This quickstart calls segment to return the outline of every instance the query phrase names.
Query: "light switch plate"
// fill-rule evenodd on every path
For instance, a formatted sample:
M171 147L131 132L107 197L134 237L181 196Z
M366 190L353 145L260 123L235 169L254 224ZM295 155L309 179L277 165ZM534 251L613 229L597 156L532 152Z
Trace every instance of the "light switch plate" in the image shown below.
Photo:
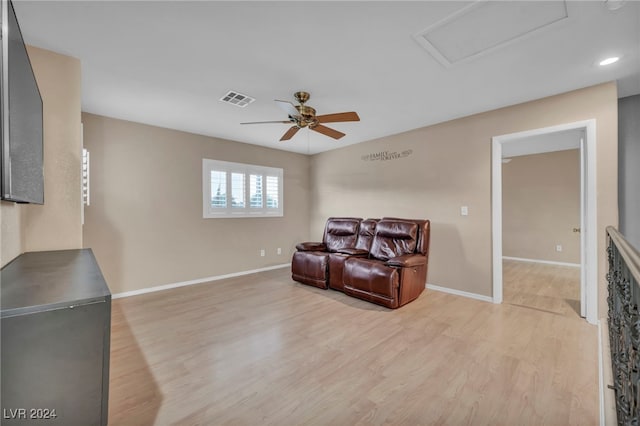
M461 206L460 210L460 214L463 216L468 216L468 206Z

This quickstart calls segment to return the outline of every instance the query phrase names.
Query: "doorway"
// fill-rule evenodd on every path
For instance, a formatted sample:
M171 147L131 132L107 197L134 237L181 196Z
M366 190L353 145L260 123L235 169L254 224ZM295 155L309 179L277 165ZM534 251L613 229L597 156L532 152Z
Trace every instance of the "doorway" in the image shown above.
M494 137L492 141L492 195L493 245L493 303L503 303L503 187L502 174L503 158L568 149L578 149L580 165L580 286L580 315L595 324L597 320L597 244L596 233L595 142L595 120L583 121ZM554 135L580 135L574 139L554 137ZM558 146L568 140L575 146Z
M537 136L531 140L531 150L524 154L518 152L511 154L509 145L503 148L502 186L503 196L503 303L537 310L571 318L580 318L580 192L580 140L584 138L584 132L580 129ZM537 152L541 150L554 149L549 152Z

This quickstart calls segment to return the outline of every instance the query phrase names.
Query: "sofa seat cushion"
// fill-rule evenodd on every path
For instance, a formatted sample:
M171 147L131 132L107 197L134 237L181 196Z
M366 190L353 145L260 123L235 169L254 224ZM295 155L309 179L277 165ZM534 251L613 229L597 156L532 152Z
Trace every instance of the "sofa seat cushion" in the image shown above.
M316 287L326 289L328 285L328 262L329 254L325 252L308 252L300 251L294 253L292 261L292 276L293 280Z
M348 258L345 263L345 268L343 278L345 291L352 290L351 293L366 293L379 296L390 299L397 299L399 280L398 272L395 268L388 266L381 262L372 259L358 258Z

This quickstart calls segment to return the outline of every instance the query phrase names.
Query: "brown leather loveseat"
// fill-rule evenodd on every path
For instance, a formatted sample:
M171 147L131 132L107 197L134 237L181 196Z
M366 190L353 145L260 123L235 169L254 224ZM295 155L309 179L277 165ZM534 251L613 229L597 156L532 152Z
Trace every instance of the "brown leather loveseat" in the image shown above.
M299 243L292 262L292 278L302 283L325 289L329 287L359 298L391 308L397 308L417 298L424 289L427 275L430 224L428 220L419 220L391 218L361 220L357 218L329 218L326 225L322 243Z

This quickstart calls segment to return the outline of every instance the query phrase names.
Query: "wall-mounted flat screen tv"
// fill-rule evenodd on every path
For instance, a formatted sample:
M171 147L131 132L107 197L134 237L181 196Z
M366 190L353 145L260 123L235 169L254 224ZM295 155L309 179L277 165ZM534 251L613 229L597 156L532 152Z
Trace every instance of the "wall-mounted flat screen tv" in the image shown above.
M0 160L1 199L24 203L44 204L43 137L43 113L42 100L11 0L1 0L1 25L2 37L0 59L1 78L0 83L0 128L1 140Z

